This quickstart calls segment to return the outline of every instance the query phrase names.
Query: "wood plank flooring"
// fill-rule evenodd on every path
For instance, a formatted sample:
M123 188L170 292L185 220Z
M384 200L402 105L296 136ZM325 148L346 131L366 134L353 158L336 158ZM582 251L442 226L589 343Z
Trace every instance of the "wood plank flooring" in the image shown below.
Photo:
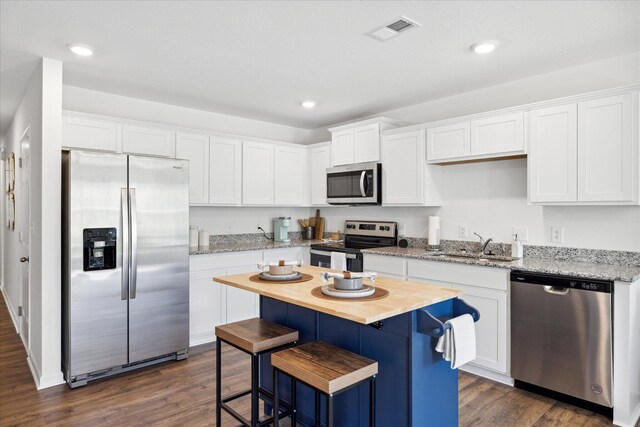
M36 390L26 359L26 353L19 337L16 333L3 299L0 306L0 426L136 426L143 425L166 426L215 426L215 345L203 345L191 349L189 359L179 362L171 362L94 383L74 390L62 385L40 391ZM602 416L550 399L519 390L471 374L460 373L459 426L536 426L610 426L610 420ZM225 345L223 351L223 393L227 395L249 387L249 358ZM233 405L245 416L249 415L248 399ZM238 425L231 417L223 413L223 426Z

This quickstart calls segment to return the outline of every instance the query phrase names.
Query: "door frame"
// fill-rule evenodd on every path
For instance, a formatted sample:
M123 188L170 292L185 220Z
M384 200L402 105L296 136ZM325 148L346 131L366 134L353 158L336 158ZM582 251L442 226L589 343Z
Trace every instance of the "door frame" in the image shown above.
M19 163L20 175L20 194L22 201L19 205L19 214L17 218L20 222L19 249L20 257L25 256L30 259L31 257L31 231L32 215L30 195L31 191L29 191L29 197L24 197L25 193L24 188L25 163L28 168L26 178L31 188L31 154L30 150L31 146L31 124L29 123L26 129L21 135L19 139L20 159ZM20 267L20 307L22 307L21 313L19 317L19 332L26 349L30 350L30 321L31 271L31 266L29 261L26 266L28 278L27 287L25 293L24 275L24 267ZM24 161L23 144L26 138L28 141L29 159L28 163ZM24 248L24 236L27 232L27 243L26 254L23 252ZM25 203L27 212L24 211ZM26 215L27 221L24 220Z

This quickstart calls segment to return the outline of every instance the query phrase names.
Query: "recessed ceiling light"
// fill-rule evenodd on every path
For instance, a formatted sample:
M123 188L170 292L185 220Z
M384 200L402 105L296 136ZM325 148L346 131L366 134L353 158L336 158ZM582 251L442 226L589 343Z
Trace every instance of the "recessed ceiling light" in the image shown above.
M301 104L304 108L309 109L311 109L315 107L316 106L316 102L312 100L306 100L301 103Z
M90 56L93 54L93 50L87 46L74 44L73 45L69 45L69 49L75 54L81 56Z
M498 46L499 42L492 40L486 40L488 41L483 41L474 43L470 48L476 53L480 54L484 54L492 52Z

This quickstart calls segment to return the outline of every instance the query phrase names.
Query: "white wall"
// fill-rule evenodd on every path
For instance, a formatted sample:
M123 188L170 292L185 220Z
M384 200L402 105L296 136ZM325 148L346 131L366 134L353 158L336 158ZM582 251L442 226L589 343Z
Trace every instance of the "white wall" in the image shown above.
M501 242L510 242L513 225L528 227L529 244L550 244L551 225L564 227L564 246L603 249L640 251L640 207L606 206L573 206L544 207L527 205L526 195L527 181L526 159L447 166L443 167L441 191L443 198L443 208L394 208L374 207L325 209L323 215L327 218L329 230L339 227L344 219L369 219L392 220L406 224L405 236L426 237L427 215L441 215L442 239L458 239L458 225L467 224L469 239L475 238L474 231L486 238L490 236ZM603 89L640 83L640 52L528 78L409 107L373 114L421 123L497 109ZM325 140L326 134L316 131L312 137L317 140Z
M190 225L199 225L211 234L228 234L257 233L261 232L257 229L258 224L267 232L273 232L273 218L283 216L290 216L293 222L288 231L301 231L296 219L310 216L310 208L293 207L190 207Z
M3 137L8 151L20 156L20 137L28 126L31 130L31 195L30 200L32 221L30 263L31 294L30 299L30 337L28 349L28 359L38 386L42 388L61 383L63 379L61 371L61 300L60 255L60 166L62 94L62 65L60 61L43 58L32 78L22 101L7 132ZM16 210L16 230L4 233L3 244L4 267L3 271L5 290L11 309L16 310L21 303L20 246L18 238L18 230L28 231L28 225L22 223L20 213ZM16 185L16 207L20 206L20 185ZM16 183L20 182L20 169L17 170Z
M289 126L221 114L122 96L71 86L63 85L63 109L115 117L159 123L181 127L217 132L296 143L306 143L309 138L310 131Z

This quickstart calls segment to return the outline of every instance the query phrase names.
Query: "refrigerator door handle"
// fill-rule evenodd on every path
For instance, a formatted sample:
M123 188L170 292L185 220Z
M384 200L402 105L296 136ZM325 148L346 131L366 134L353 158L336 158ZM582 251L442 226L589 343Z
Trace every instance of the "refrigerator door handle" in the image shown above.
M130 299L136 299L137 277L137 255L138 250L137 233L137 217L136 194L135 188L130 188L129 191L130 221L131 233L131 255L130 278Z
M121 300L127 300L128 296L129 280L129 220L128 199L127 188L121 188L121 215L122 227L121 225L122 234L121 238L122 242L121 263L122 267Z

